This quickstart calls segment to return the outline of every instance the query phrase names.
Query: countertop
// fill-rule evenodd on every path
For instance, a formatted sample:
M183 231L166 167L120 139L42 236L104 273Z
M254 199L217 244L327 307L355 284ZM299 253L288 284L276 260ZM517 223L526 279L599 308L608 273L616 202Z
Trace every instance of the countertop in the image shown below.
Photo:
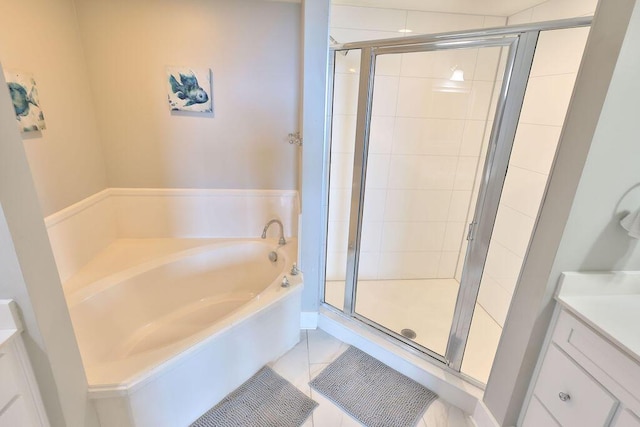
M564 307L623 350L634 359L640 362L640 271L621 271L619 272L604 272L591 273L573 272L563 273L556 295L556 300Z

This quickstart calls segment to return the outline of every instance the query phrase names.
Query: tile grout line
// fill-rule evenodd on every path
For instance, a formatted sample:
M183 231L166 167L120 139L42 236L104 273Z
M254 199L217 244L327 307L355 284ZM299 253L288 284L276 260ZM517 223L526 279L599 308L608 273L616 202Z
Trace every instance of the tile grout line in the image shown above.
M309 389L309 398L313 399L311 388L309 384L311 380L310 367L310 353L309 334L309 330L305 330L304 334L305 334L307 354L306 360L307 362L307 385ZM315 415L314 413L317 407L312 412L310 417L311 421L311 427L315 427Z

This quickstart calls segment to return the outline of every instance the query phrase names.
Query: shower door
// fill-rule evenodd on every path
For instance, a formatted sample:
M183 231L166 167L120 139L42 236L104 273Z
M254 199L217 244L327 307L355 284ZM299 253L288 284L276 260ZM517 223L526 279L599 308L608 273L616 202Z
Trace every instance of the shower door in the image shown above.
M333 55L334 73L331 122L332 145L330 178L326 284L324 298L326 303L390 336L407 344L459 371L468 334L521 105L538 33L520 33L436 38L424 42L408 44L400 39L384 41L376 45L339 49Z

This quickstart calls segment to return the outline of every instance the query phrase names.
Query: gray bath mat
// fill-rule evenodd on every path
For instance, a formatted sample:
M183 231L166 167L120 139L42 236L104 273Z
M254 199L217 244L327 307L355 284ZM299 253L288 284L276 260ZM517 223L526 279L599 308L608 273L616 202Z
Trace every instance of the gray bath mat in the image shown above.
M315 379L310 382L310 386L331 400L354 418L368 427L414 427L426 409L438 396L433 392L354 347L350 348L320 373Z
M269 368L265 366L256 374L193 423L190 427L300 427L306 420L318 404L307 396L286 380Z

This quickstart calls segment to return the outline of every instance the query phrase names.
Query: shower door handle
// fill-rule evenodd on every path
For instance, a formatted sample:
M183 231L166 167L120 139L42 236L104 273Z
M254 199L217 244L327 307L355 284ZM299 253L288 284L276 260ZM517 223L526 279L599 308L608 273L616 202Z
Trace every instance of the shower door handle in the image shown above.
M478 222L474 221L470 223L468 227L468 233L466 239L466 240L470 241L474 239L475 235L474 237L475 226L477 223Z

